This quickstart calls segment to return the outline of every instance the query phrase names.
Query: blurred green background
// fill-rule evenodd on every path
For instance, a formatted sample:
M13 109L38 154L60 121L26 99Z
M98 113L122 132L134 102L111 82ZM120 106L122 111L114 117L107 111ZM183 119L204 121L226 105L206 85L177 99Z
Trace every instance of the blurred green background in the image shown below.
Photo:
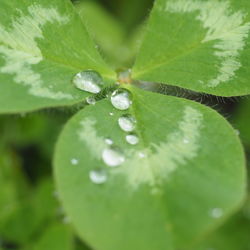
M64 124L78 109L70 109L45 110L33 113L7 116L0 116L0 243L0 249L45 250L57 250L90 249L77 238L69 219L63 210L55 187L53 183L52 170L52 158L55 142ZM92 1L73 1L82 19L96 43L100 52L108 63L112 65L115 69L128 67L132 64L142 36L146 19L153 4L153 0L102 0ZM250 199L247 199L243 208L216 231L212 233L193 250L250 250ZM227 118L239 134L245 147L249 167L250 163L250 98L246 97L236 98L217 98L209 96L195 96L194 98L204 104L211 106Z

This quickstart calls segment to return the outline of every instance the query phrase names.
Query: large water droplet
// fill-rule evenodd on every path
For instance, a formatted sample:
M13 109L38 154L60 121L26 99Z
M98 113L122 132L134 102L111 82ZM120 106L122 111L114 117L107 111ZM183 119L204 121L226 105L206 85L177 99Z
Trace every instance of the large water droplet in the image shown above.
M127 135L126 136L126 141L130 144L134 145L138 144L139 140L138 136L135 134L129 134Z
M122 152L119 148L113 146L108 148L107 148L103 150L102 154L102 158L106 165L110 166L111 167L115 167L121 165L125 160L125 158Z
M79 89L95 94L100 92L103 84L104 84L103 81L102 77L98 72L91 70L88 70L77 73L74 77L73 80L74 85Z
M127 110L130 106L132 103L132 95L129 91L125 89L119 88L112 93L111 98L111 102L114 107L120 110Z
M123 131L130 132L131 132L135 129L136 123L136 121L134 117L128 114L122 116L118 119L118 123L120 127Z
M97 169L95 170L91 170L89 173L89 177L91 181L95 184L102 184L106 182L108 177L107 176L107 172L105 170L101 169Z

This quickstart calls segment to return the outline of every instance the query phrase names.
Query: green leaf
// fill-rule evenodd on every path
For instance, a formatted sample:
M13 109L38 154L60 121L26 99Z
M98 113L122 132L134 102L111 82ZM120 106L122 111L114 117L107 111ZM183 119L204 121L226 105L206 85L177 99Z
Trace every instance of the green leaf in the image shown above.
M10 151L5 149L5 150L0 147L0 233L2 236L4 229L4 225L9 219L16 210L18 208L20 199L26 192L27 188L24 176L21 172L19 161L14 153Z
M144 250L152 250L179 249L192 243L207 232L212 230L238 208L241 203L245 193L245 161L241 144L235 132L225 119L213 110L198 103L183 99L143 91L133 87L129 87L133 95L133 104L129 111L137 119L137 126L136 131L139 137L139 144L130 146L125 139L126 133L120 129L117 122L119 117L128 112L115 110L109 100L103 100L94 105L88 106L77 114L68 122L59 139L56 149L54 161L56 182L66 211L71 217L72 221L82 238L96 250L127 250L131 249ZM105 137L113 140L115 147L119 147L125 157L124 163L120 167L112 168L105 165L102 159L102 151L109 146L105 143ZM90 171L101 169L107 173L107 181L100 185L94 184L89 178Z
M31 249L34 250L43 250L47 249L60 250L73 250L73 235L70 229L64 225L58 223L54 223L49 227L47 229L41 237L35 244L34 248Z
M125 31L121 24L109 13L99 4L94 1L81 1L76 3L76 8L82 20L85 24L93 38L98 45L101 51L104 55L106 60L111 63L115 67L117 67L117 64L122 64L126 59L126 54L127 50L123 44L125 37Z
M232 118L232 122L240 134L240 136L248 151L250 150L250 128L249 130L250 124L250 117L249 113L250 107L250 99L243 99L238 105Z
M199 247L195 248L198 250L206 250L210 249L223 250L245 250L249 249L249 243L250 221L250 204L248 200L249 205L248 203L241 212L237 214L230 218L228 222L208 237L205 241L201 243Z
M32 192L30 196L27 195L17 204L15 209L9 217L8 220L1 224L0 231L3 238L9 241L12 241L21 244L25 244L29 242L33 237L45 227L47 223L55 219L56 215L57 202L53 196L53 186L51 180L45 179L39 183L38 187Z
M74 88L72 81L73 76L78 72L87 69L92 69L100 72L107 81L114 78L114 72L108 68L96 49L73 5L67 0L46 0L42 1L34 0L21 1L17 0L10 1L4 0L0 2L0 8L2 12L0 20L0 113L9 113L27 111L48 107L71 105L80 101L87 96L87 94Z
M250 1L241 0L156 0L148 25L146 34L133 70L133 76L135 79L154 82L158 82L190 89L196 91L222 96L236 96L250 94L250 86L248 82L249 77L250 45L250 38L249 34L250 28Z

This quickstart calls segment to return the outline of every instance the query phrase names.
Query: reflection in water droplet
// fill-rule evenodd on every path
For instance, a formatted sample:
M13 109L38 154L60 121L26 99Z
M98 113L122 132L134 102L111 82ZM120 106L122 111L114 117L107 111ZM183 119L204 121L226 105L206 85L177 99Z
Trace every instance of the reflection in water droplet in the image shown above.
M132 103L132 95L128 90L120 88L114 91L111 96L111 102L114 107L120 110L127 110L130 106Z
M135 134L129 134L127 135L126 136L126 141L130 144L134 145L138 144L139 140L138 136Z
M118 119L118 123L119 125L122 130L127 132L131 132L135 129L136 123L136 122L135 118L128 114L122 116Z
M106 138L105 141L106 144L108 145L112 145L113 143L113 142L110 138Z
M91 70L85 70L87 71L83 71L76 74L73 79L73 82L76 88L92 93L96 93L95 94L100 92L103 84L104 84L103 81L102 77L98 72Z
M115 167L121 165L125 160L125 158L121 150L117 147L112 146L112 147L107 148L103 150L102 154L102 158L106 165L110 166L111 167Z
M95 184L102 184L106 182L108 177L107 176L107 172L105 170L101 169L97 169L95 170L91 170L89 173L89 177L91 181Z
M214 218L220 218L223 214L223 210L220 208L214 208L210 211L210 215Z
M86 100L87 103L91 105L95 105L96 103L96 101L94 97L87 97Z
M79 159L74 158L73 157L70 161L72 165L77 165L79 161L77 160Z

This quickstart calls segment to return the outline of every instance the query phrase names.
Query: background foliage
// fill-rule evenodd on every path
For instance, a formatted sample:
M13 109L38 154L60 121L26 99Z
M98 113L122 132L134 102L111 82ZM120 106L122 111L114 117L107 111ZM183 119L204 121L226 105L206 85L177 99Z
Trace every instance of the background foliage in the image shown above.
M66 250L75 249L90 250L84 242L80 241L74 232L69 219L62 209L58 195L53 183L51 161L55 142L64 123L77 111L77 107L67 109L47 110L19 115L6 115L0 117L0 229L0 249L41 249ZM83 14L89 18L84 20L94 40L99 44L99 50L111 64L120 59L120 66L123 67L131 64L134 59L134 54L139 44L140 38L143 33L144 22L153 4L151 0L123 0L119 1L113 0L96 1L97 7L92 4L84 10L79 8L80 15L87 9L88 13ZM245 250L250 249L249 233L250 229L250 196L241 211L231 217L217 230L211 233L209 237L200 243L198 250L216 249L221 250ZM246 150L248 164L250 167L250 101L249 97L239 98L215 98L211 96L200 95L192 97L202 103L214 108L230 121L239 132ZM107 31L102 27L91 33L92 28L96 23L101 22L104 17L113 29ZM109 39L114 39L118 49L109 46ZM78 1L73 2L78 5Z

